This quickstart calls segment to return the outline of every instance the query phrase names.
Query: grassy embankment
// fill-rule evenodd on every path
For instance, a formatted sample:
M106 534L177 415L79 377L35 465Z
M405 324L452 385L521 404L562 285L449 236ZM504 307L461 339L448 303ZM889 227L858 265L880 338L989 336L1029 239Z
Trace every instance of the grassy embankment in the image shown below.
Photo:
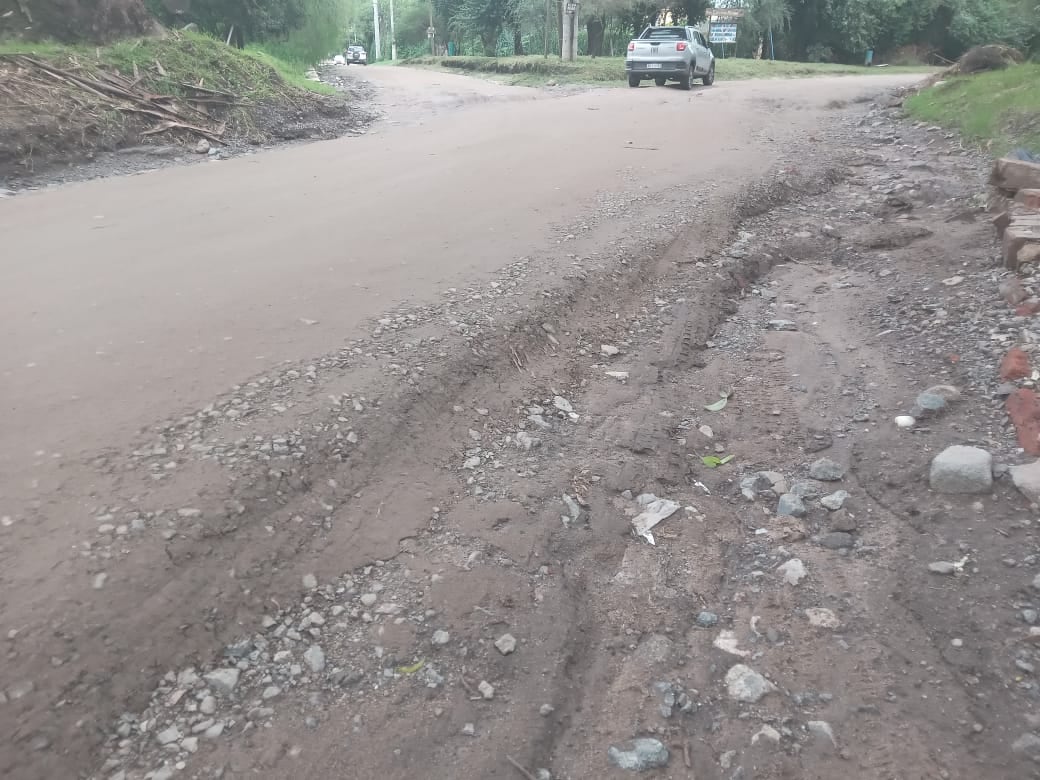
M906 107L910 115L917 119L959 131L968 140L988 147L997 155L1020 146L1040 155L1040 64L1030 63L975 75L956 77L925 90L907 100Z
M74 62L118 70L125 75L133 74L135 65L142 71L149 71L146 77L149 87L164 94L178 95L183 93L181 83L203 83L210 87L224 89L248 100L262 100L277 97L288 86L322 94L335 94L331 86L308 80L305 76L307 68L304 64L286 62L259 49L238 50L212 38L198 33L179 31L162 38L131 39L100 47L67 45L48 42L32 42L16 40L0 41L0 55L24 54L33 55L60 67L66 67ZM161 64L164 74L154 67L157 62Z
M624 86L626 77L623 58L580 58L576 63L565 63L554 57L546 58L533 55L524 57L495 58L483 57L425 57L405 61L403 65L464 73L485 77L513 85L528 86L541 86L550 81L567 84L606 85ZM742 59L717 59L717 77L719 81L759 78L789 78L890 73L913 73L930 72L929 68L891 67L870 69L857 66Z

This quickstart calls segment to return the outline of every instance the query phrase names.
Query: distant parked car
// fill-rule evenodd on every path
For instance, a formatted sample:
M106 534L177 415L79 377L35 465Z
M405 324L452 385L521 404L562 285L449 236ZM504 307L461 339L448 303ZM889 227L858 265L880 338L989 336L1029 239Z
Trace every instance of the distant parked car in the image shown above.
M353 45L348 47L344 54L345 59L348 66L351 64L358 64L367 65L367 53L363 47L358 45Z
M682 89L690 89L694 79L701 78L706 86L711 86L715 77L715 57L701 33L694 28L673 26L651 27L646 28L638 38L629 42L625 63L630 87L639 87L642 80L653 79L658 86L664 86L668 80L678 81Z

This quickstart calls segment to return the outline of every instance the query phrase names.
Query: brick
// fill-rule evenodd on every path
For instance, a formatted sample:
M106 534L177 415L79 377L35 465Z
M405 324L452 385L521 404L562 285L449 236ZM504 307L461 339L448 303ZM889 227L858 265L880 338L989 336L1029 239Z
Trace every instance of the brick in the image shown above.
M1019 444L1026 453L1036 456L1040 454L1040 399L1034 391L1026 388L1020 388L1009 396L1006 403L1008 413L1015 428Z
M1024 189L1017 192L1015 199L1016 202L1023 205L1027 208L1038 211L1040 211L1040 189Z
M1014 347L1005 354L1000 366L1000 378L1005 381L1011 381L1028 377L1031 372L1028 354L1018 347Z
M994 166L990 179L991 184L1006 192L1015 193L1022 190L1033 189L1040 189L1040 164L1033 163L1017 159L1003 158L995 161Z
M1011 270L1017 270L1019 266L1040 259L1040 215L1035 216L1016 217L1005 230L1002 241L1002 248L1005 267Z

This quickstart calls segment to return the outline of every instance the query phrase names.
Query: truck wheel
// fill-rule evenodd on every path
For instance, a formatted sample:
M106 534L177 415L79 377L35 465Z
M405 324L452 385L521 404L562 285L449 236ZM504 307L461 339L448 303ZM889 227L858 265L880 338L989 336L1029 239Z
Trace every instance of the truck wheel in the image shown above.
M710 86L714 83L715 77L715 66L714 61L710 66L708 73L703 77L703 84L706 86Z
M628 83L630 87L635 88L639 88L641 80L639 76L635 75L629 75L628 79Z
M689 91L692 87L692 65L690 69L679 79L680 89Z
M667 80L663 77L657 77L656 76L655 81L656 86L661 87L665 86Z

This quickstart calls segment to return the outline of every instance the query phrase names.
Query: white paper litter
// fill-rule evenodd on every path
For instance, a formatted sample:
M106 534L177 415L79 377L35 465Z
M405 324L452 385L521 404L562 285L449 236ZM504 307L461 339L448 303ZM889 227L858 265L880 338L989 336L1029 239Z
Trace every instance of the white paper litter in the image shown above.
M655 497L653 501L643 504L644 510L630 521L636 534L643 537L652 545L656 544L653 536L650 532L653 527L676 512L681 507L678 502L665 499L659 499Z

